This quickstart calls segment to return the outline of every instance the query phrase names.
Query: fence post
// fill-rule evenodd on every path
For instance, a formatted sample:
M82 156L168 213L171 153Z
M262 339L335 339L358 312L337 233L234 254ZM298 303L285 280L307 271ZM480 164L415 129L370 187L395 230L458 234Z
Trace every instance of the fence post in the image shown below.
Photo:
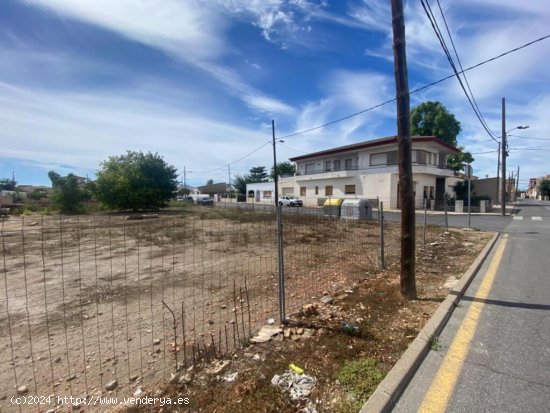
M384 242L384 225L383 206L383 202L379 202L379 213L380 235L380 265L381 269L385 269L385 263Z
M423 245L425 249L426 243L426 236L427 218L427 203L425 199L424 204L424 219L423 238Z
M284 264L283 237L283 225L282 206L278 205L276 206L277 216L277 240L278 262L279 286L279 315L281 323L285 323L286 319L286 314L285 305L286 301L285 296L285 287Z
M448 200L446 195L445 194L444 201L444 205L445 223L446 230L448 233L448 216L447 212L448 208L447 204Z

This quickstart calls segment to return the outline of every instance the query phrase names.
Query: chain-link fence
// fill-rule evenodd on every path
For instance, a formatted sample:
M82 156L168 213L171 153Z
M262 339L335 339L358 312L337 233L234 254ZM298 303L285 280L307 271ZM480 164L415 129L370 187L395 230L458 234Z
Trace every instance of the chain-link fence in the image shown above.
M17 395L97 396L108 390L128 394L138 382L151 382L185 366L230 353L247 341L257 329L271 318L279 322L279 290L276 218L273 206L240 208L187 207L157 215L139 215L133 220L122 214L87 216L31 216L11 217L0 224L1 253L0 270L0 411L27 411L26 407L10 404L10 396ZM286 316L296 312L308 301L349 287L378 270L381 264L381 230L377 209L367 220L341 219L324 215L322 209L283 208L283 237ZM399 251L399 225L393 222L389 211L384 225L385 263L397 263Z

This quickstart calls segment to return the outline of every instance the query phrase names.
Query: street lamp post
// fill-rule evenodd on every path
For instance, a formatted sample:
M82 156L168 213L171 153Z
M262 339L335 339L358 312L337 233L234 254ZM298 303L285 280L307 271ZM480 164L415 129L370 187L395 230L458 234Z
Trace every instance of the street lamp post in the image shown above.
M503 134L502 141L500 148L502 152L502 163L501 161L502 169L502 189L501 193L502 213L503 217L505 214L505 207L507 191L506 178L506 157L508 156L508 152L507 135L514 130L519 129L519 130L524 129L528 129L530 125L520 125L507 131ZM497 180L497 187L498 185L498 178Z
M505 110L505 99L503 96L502 101L502 140L500 148L502 156L502 160L501 164L502 170L501 203L501 208L502 216L506 216L506 158L508 155L508 149L506 139L508 133L516 129L526 129L530 127L527 125L521 125L506 131ZM497 184L498 186L498 179Z

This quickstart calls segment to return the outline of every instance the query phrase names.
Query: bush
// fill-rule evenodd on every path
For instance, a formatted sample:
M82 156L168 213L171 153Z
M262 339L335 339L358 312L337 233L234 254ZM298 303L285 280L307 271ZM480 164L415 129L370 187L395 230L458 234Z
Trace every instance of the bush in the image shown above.
M94 189L97 199L111 209L128 210L157 210L167 205L169 200L173 198L177 188L177 175L176 168L168 164L157 154L128 151L126 155L114 156L103 162L100 169L97 173L97 178Z

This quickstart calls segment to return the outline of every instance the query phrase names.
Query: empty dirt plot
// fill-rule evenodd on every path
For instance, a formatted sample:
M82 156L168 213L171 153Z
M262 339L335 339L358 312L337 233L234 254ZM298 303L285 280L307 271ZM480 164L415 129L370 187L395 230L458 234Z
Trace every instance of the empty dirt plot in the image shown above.
M108 392L128 394L138 382L151 382L175 370L178 363L188 365L201 358L225 354L237 347L269 318L278 319L278 284L275 218L273 214L205 208L188 208L182 211L162 214L155 219L127 220L128 215L68 216L33 216L11 217L1 224L0 303L0 411L37 411L13 405L9 399L15 395L96 396ZM364 277L377 266L378 242L378 224L369 222L352 222L306 216L285 217L286 312L296 311L311 296L343 288Z

